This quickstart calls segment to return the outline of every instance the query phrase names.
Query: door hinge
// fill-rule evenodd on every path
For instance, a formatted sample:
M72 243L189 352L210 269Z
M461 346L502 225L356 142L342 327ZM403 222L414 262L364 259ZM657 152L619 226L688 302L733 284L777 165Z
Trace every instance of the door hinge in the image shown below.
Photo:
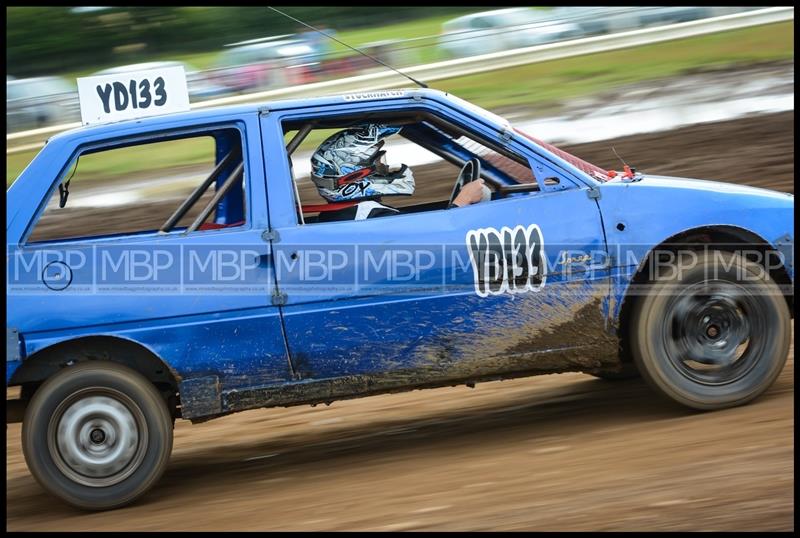
M586 191L587 193L587 197L590 199L600 199L601 195L601 193L599 189L595 188L590 188Z
M502 136L503 141L507 142L511 140L513 134L511 130L509 129L504 129L501 133L501 138Z
M265 116L269 114L270 112L269 108L267 107L262 107L258 109L259 116Z
M275 290L271 297L271 302L273 306L282 306L287 304L288 298L287 294L284 293L277 290Z
M279 234L277 230L267 230L262 233L261 238L266 242L272 241L273 242L279 242Z

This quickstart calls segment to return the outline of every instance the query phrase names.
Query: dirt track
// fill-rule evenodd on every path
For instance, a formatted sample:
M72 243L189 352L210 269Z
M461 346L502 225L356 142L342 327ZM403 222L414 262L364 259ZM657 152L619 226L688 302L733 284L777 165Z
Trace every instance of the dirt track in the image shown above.
M711 413L693 413L656 398L641 381L605 382L580 374L564 374L477 385L474 390L457 387L339 402L330 407L254 410L198 425L177 421L173 459L159 485L134 506L107 513L82 513L47 496L28 473L20 451L20 424L7 427L7 530L749 530L794 530L793 347L786 367L773 388L749 406ZM607 148L613 143L619 153L647 172L736 181L793 192L793 117L791 113L681 129L673 132L566 148L602 166L615 166Z
M579 144L563 148L586 160L604 168L620 170L622 165L613 153L611 146L633 166L646 173L696 178L738 183L794 193L794 111L741 118L737 120L693 125L665 133L641 134L608 141Z
M176 424L173 460L159 485L137 505L111 512L91 514L74 510L47 496L27 472L19 448L19 423L8 426L8 530L326 530L792 530L794 517L793 350L786 368L771 390L751 405L712 413L694 413L657 399L641 381L606 382L580 374L562 374L478 385L474 390L457 387L339 402L329 407L256 410L194 426L183 420Z

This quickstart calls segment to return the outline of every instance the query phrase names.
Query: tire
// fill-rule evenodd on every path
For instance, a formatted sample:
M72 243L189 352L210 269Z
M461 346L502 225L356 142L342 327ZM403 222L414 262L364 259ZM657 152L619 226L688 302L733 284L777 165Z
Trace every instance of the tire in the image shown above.
M712 410L742 405L756 398L771 386L782 370L787 358L791 335L791 325L788 307L778 287L761 266L731 252L719 250L696 252L696 263L680 272L671 271L671 275L657 277L650 282L646 293L634 306L630 331L631 350L636 366L648 384L662 395L685 406L701 410Z
M632 379L640 377L640 374L634 363L622 363L620 370L597 370L586 373L595 377L607 381L619 381Z
M22 449L30 472L45 490L74 506L90 510L106 510L129 504L149 490L160 479L169 459L173 440L172 419L165 402L151 382L134 370L116 363L101 361L87 361L64 369L45 381L34 395L27 408L22 427Z

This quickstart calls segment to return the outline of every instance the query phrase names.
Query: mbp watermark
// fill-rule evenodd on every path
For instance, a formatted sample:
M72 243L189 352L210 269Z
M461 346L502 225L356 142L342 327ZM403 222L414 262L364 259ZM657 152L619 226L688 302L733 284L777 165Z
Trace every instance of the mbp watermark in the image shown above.
M585 281L607 285L609 290L633 280L627 292L636 293L647 291L647 283L659 280L680 284L689 276L709 281L729 279L744 287L771 279L784 287L783 293L789 294L794 265L792 257L763 245L675 244L654 248L642 244L582 245L547 242L536 226L475 230L463 242L427 244L257 244L157 245L120 243L33 249L9 247L7 257L9 294L157 294L267 294L277 286L285 293L307 299L374 294L416 294L473 293L483 298L503 294L539 293L554 285L559 293L571 293L566 288L558 291L559 283Z

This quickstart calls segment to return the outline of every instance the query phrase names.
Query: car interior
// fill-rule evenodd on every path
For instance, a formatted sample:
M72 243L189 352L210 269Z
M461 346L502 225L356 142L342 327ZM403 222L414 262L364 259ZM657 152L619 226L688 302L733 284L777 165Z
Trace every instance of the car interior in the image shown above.
M159 228L159 233L169 233L189 213L206 193L211 185L216 184L214 193L191 223L185 228L184 233L190 233L197 230L201 231L235 227L244 224L244 191L242 187L244 175L244 162L242 158L240 135L234 130L222 130L215 133L216 149L218 160L215 167L202 183L200 183ZM210 222L206 222L213 212L215 218Z
M311 182L295 176L292 156L309 134L316 130L340 130L368 123L378 123L403 127L398 136L427 150L452 166L451 177L442 177L440 171L434 178L417 172L423 167L410 166L415 175L416 191L408 200L398 200L406 197L386 197L386 203L402 209L403 214L446 209L463 184L481 177L492 192L492 200L541 190L526 159L491 141L481 138L461 126L426 111L405 111L400 112L373 112L331 117L294 119L283 122L284 132L289 138L286 148L297 204L298 222L302 224L316 223L320 212L333 211L352 205L353 202L328 203L318 195Z

